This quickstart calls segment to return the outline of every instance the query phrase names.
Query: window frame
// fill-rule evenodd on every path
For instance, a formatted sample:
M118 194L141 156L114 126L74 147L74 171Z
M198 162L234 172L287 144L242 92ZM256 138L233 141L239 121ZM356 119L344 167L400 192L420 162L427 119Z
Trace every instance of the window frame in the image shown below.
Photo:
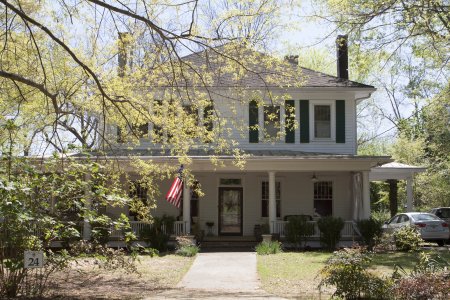
M269 185L269 180L267 179L261 179L259 184L260 190L260 206L261 204L260 214L261 218L268 218L269 216L269 195L267 195L267 199L263 199L263 184L265 184ZM282 211L282 180L275 180L275 189L277 189L277 184L279 184L279 199L277 196L277 192L276 195L276 217L277 219L281 219ZM264 206L267 206L267 216L264 216L263 212L264 210ZM263 204L263 203L267 203L268 204Z
M285 144L284 136L285 128L285 117L286 117L284 105L280 104L275 104L273 105L269 103L264 103L264 105L258 105L258 138L259 142L269 142L281 144ZM279 107L279 119L280 127L278 132L277 137L265 137L265 123L264 119L265 113L265 107L271 107L269 106Z
M310 137L311 141L325 141L323 142L332 141L336 141L336 113L335 100L310 100L309 107L309 113ZM315 106L330 106L330 138L321 138L315 136Z
M335 185L333 181L333 180L324 179L316 182L311 183L313 184L313 205L314 215L318 215L321 217L329 216L333 216L334 212L334 208L335 190ZM320 183L324 183L325 182L330 183L331 185L331 199L325 199L323 198L321 199L317 198L316 200L315 189L315 185ZM320 213L316 211L316 201L331 201L331 213L328 215L324 215L318 214Z

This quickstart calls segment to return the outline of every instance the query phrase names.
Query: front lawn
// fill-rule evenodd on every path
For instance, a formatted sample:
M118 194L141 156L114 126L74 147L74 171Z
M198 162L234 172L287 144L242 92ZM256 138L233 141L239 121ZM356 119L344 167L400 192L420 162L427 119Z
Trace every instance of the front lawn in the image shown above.
M144 297L152 296L167 289L174 288L188 270L193 262L194 257L183 257L175 255L167 255L159 257L140 256L137 264L137 268L140 274L127 274L122 270L119 269L115 271L100 269L91 258L81 258L68 270L52 275L51 281L54 283L50 291L49 299L140 299Z
M301 299L327 299L333 293L333 289L328 288L319 295L318 285L320 281L318 274L320 269L324 266L326 261L331 255L331 253L319 252L288 252L272 255L258 255L258 271L261 281L263 289L270 293L283 297ZM414 267L418 260L418 253L408 253L396 252L394 253L375 254L371 263L370 270L379 275L390 276L396 263L408 271ZM439 253L442 258L450 260L450 251L444 251Z
M323 267L326 260L330 257L331 253L317 252L302 252L300 253L288 252L271 255L258 255L258 272L261 279L263 289L268 292L279 296L291 298L319 299L319 292L317 288L319 280L317 277L318 271ZM331 289L326 292L331 295Z

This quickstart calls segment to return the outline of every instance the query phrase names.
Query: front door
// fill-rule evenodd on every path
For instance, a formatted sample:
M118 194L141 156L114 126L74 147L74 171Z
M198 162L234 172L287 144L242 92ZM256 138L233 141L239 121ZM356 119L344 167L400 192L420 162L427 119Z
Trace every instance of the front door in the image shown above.
M243 217L242 210L243 195L243 191L241 187L219 187L219 235L242 235L242 221Z

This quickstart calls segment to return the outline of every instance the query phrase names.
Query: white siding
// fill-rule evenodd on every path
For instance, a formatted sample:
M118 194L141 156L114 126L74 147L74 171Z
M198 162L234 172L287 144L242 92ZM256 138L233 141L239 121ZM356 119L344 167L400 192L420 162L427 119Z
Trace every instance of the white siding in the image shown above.
M319 92L310 92L306 93L298 92L292 93L285 98L295 100L296 110L296 121L299 122L299 100L309 100L311 106L315 101L332 100L345 100L345 113L346 143L337 143L334 141L314 141L310 135L310 143L300 143L300 131L298 127L295 132L295 144L284 143L284 135L281 142L269 142L249 143L248 130L248 101L244 101L252 97L241 94L237 96L229 92L223 91L221 96L214 97L214 104L222 119L226 120L225 126L230 134L227 137L239 143L239 147L243 149L263 150L268 149L293 150L311 152L333 153L338 154L356 154L356 107L355 94L350 92L333 93ZM146 149L159 146L153 144L148 140L141 140L141 145L136 148ZM110 136L113 141L115 137L115 126L109 126ZM262 124L262 108L260 108L260 124ZM265 101L269 105L271 100L267 98ZM282 122L284 119L284 110L282 110ZM282 96L282 93L275 94L275 96ZM313 114L310 110L310 120ZM124 147L129 147L129 145L124 145Z
M263 224L267 222L268 218L261 218L261 181L269 179L267 173L246 173L238 174L214 173L212 174L199 174L197 177L201 185L205 195L199 199L199 215L198 220L194 220L199 224L201 230L207 231L206 222L210 221L214 222L214 234L217 235L218 228L219 182L219 178L239 178L242 180L243 194L243 235L252 236L255 224ZM287 215L296 215L301 214L314 215L313 202L313 183L311 180L312 173L307 172L301 173L289 172L276 172L276 181L281 181L281 219ZM333 215L350 221L352 217L352 203L351 174L348 172L331 172L329 173L318 174L319 180L333 181ZM170 181L165 181L161 187L161 195L157 202L157 208L151 213L155 216L170 215L175 217L179 215L179 210L169 203L164 198L165 194L170 185Z

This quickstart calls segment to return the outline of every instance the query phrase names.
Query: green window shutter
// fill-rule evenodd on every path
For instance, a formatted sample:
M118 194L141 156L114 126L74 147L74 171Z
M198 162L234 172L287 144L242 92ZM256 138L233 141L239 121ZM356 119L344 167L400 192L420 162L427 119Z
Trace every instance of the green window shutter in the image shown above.
M295 143L295 131L294 127L295 119L295 104L294 100L286 100L285 103L285 142L288 143Z
M345 138L346 140L345 133L345 100L336 100L336 143L345 143Z
M258 117L258 105L256 101L251 101L249 104L249 142L252 143L258 143L259 139L258 122L259 124Z
M203 115L204 125L207 131L212 131L213 129L213 119L212 121L214 111L214 107L211 102L211 104L210 104L204 108Z
M309 100L300 100L300 143L309 143Z

